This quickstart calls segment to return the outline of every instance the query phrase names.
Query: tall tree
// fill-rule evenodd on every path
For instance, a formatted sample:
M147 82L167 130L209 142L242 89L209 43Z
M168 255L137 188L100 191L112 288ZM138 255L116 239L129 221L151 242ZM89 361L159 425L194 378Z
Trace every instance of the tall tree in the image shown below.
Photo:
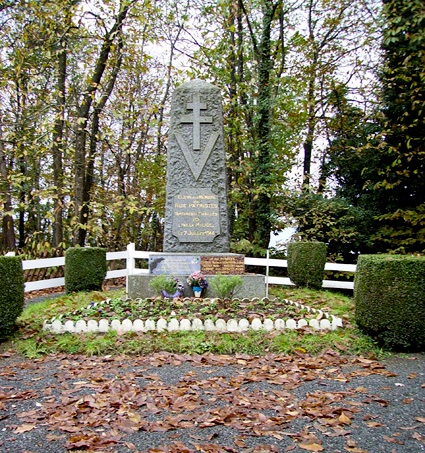
M193 72L213 78L215 83L224 88L225 100L225 115L228 151L233 247L255 255L263 254L269 243L271 230L276 227L276 210L277 196L291 162L293 150L287 146L287 131L278 125L279 109L278 96L280 91L285 63L285 15L293 5L285 6L283 0L253 2L241 0L237 2L215 2L201 5L211 32L200 31L204 40L196 57L198 67Z
M385 21L383 46L384 58L384 65L381 77L383 88L383 113L385 117L382 142L379 150L384 164L376 184L378 190L385 189L387 207L380 217L382 225L377 237L386 243L388 249L403 252L424 252L425 234L425 151L423 146L425 135L425 11L423 2L418 0L384 0L383 12Z
M65 246L63 221L64 211L64 175L63 168L64 156L66 148L66 139L65 132L67 109L67 72L68 54L71 43L71 37L72 33L76 28L72 20L75 13L75 8L78 4L80 0L69 0L61 4L52 18L53 25L50 29L53 55L54 55L53 66L55 70L56 78L54 90L54 124L52 132L51 149L53 164L53 184L55 192L53 200L52 241L52 246L56 249Z
M349 0L310 0L303 3L303 7L300 11L300 22L305 24L305 32L301 26L297 44L297 53L292 54L291 61L295 70L292 75L304 81L303 114L305 121L305 128L302 146L303 184L304 190L311 190L312 165L320 155L320 143L326 138L327 120L332 114L329 110L329 102L333 94L335 85L343 85L350 93L351 98L361 102L370 94L364 92L366 87L364 81L373 80L369 59L373 52L377 29L376 17L377 13L375 2L368 0L353 2Z
M96 61L87 83L83 90L80 103L77 108L77 125L75 143L75 184L74 188L75 196L74 200L75 214L77 222L74 234L73 244L83 246L85 243L89 211L89 204L93 179L93 170L94 156L98 139L98 123L99 116L111 93L120 67L122 42L123 25L130 8L135 1L121 0L119 10L112 25L104 35ZM90 128L92 132L89 149L87 151L88 132ZM93 112L93 120L91 126L89 124L89 117ZM109 62L111 71L106 72ZM111 64L110 60L114 58L116 60Z

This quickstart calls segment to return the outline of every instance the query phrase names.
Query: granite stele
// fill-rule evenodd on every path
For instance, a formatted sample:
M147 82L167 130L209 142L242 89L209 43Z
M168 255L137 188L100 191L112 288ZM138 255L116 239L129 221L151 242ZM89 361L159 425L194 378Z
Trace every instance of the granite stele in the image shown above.
M229 229L227 195L226 159L224 147L222 102L220 92L218 88L204 81L194 80L178 87L173 94L171 109L171 119L168 145L166 198L163 253L151 253L149 260L149 274L129 276L128 285L129 297L151 297L155 295L148 282L156 275L164 274L178 277L183 283L191 272L200 270L209 278L216 274L229 275L240 275L245 283L235 297L265 297L265 276L245 273L243 255L229 253ZM210 287L203 292L203 297L215 297ZM190 288L186 286L184 296L193 296Z

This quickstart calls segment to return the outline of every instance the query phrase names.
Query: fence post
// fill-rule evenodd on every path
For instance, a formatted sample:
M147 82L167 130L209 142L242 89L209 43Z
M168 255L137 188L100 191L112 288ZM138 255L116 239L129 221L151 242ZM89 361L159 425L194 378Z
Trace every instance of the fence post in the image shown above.
M266 262L266 298L268 298L269 284L269 255L270 257L269 249L267 249Z
M126 281L126 294L128 294L128 277L129 275L133 275L135 270L135 260L134 256L135 250L135 243L131 243L127 245L127 249L126 268L127 272Z

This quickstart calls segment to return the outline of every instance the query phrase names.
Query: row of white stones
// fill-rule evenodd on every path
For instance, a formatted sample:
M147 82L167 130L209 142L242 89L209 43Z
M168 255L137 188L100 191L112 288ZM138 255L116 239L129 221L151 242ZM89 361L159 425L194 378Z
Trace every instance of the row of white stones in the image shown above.
M68 320L63 323L59 320L54 320L52 323L44 322L43 329L55 333L61 333L70 332L74 333L89 332L98 332L103 333L112 330L122 333L133 331L136 332L143 332L154 331L161 332L166 331L170 332L181 331L200 330L222 332L245 332L250 329L255 330L264 330L268 331L290 329L298 329L308 326L317 330L334 330L342 326L342 319L332 315L332 322L327 318L319 320L317 319L311 319L308 321L304 319L296 320L290 319L286 320L280 319L273 320L268 318L262 320L258 318L254 318L251 323L246 319L231 319L227 321L220 319L214 321L210 319L203 320L196 318L192 320L188 319L180 319L173 318L168 321L162 318L158 319L157 321L149 320L144 321L139 319L132 321L128 319L121 320L112 320L110 324L107 319L85 321L81 320L76 321Z

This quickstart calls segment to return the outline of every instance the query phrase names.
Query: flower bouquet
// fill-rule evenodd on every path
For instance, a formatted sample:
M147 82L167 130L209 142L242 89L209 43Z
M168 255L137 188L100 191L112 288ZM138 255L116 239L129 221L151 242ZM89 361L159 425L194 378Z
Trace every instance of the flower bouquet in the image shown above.
M187 278L187 284L192 288L194 292L196 297L200 297L202 290L208 287L208 283L205 277L200 271L197 271L193 273Z

